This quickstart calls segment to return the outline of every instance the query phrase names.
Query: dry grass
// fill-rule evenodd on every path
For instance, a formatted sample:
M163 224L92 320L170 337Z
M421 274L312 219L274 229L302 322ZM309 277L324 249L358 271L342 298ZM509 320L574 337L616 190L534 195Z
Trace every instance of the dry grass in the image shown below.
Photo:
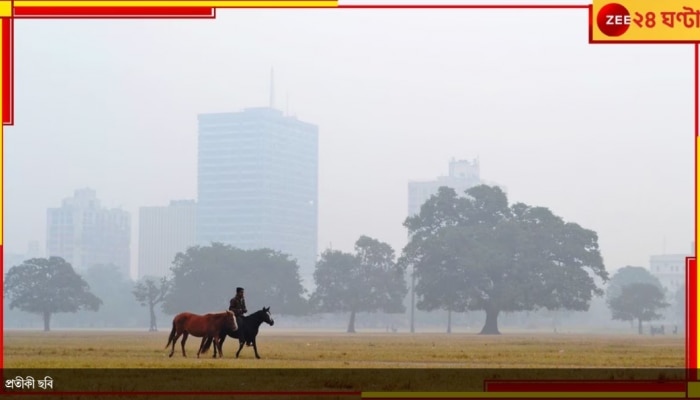
M557 334L506 334L499 336L482 336L471 334L396 334L374 333L343 334L337 333L285 333L268 328L263 330L258 338L261 360L254 359L252 348L245 347L237 361L234 357L238 344L229 337L224 345L224 359L211 359L211 353L199 359L195 358L200 339L189 337L186 348L189 358L183 358L178 344L173 358L166 357L169 351L164 349L169 332L148 333L130 332L5 332L4 368L283 368L578 368L685 368L685 340L680 336L596 335Z
M485 380L502 379L679 379L677 372L657 368L684 368L684 340L678 336L539 334L506 334L494 337L471 334L414 334L362 333L357 334L281 332L272 328L263 329L258 339L262 360L254 359L252 348L244 347L239 360L234 358L237 342L229 338L224 346L225 359L212 359L210 354L197 360L196 353L200 340L191 337L187 344L188 358L183 358L178 345L174 358L168 358L165 346L169 332L148 333L130 332L5 332L4 364L7 369L28 369L17 375L42 375L45 368L64 392L115 392L124 393L164 391L171 392L286 392L303 390L328 392L393 391L482 391ZM614 370L610 368L646 368L650 369ZM585 373L574 368L586 368Z

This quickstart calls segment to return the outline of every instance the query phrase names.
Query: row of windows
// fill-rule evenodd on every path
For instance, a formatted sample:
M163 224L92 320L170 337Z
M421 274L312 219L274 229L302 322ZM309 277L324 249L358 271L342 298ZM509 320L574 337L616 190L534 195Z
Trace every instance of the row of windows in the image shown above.
M257 202L244 202L226 199L212 199L202 204L200 210L200 219L208 216L226 214L252 214L250 213L265 215L304 215L306 216L315 215L316 211L315 204L308 204L304 202L295 203L287 202L277 202L259 198Z
M280 165L273 168L268 167L264 168L260 167L256 168L236 166L227 167L210 165L203 168L199 168L198 173L198 178L207 177L223 177L229 179L236 178L261 181L268 180L307 179L318 179L318 171L314 168L302 168L299 166L290 165L286 166Z
M318 164L318 154L314 152L296 151L282 152L260 151L249 149L235 149L237 150L220 149L218 152L211 151L204 155L202 151L198 156L198 166L205 165L224 166L231 165L244 167L247 166L256 166L263 165L268 166L281 165L283 166L296 165L312 167Z
M223 197L222 195L227 193L231 194L235 193L248 194L255 198L259 197L263 198L265 197L274 198L280 196L303 196L308 199L314 199L318 190L317 184L309 179L304 180L300 179L296 179L288 181L282 180L270 180L236 179L222 179L214 177L210 177L207 179L203 179L198 183L199 197L205 199L210 197L219 198Z
M199 150L208 149L215 145L230 147L236 147L245 145L252 146L262 146L266 147L275 146L279 146L293 148L301 150L308 149L318 149L318 141L311 137L300 137L286 133L278 135L272 135L263 133L245 132L238 132L240 133L215 137L207 136L200 137L198 144Z
M270 114L258 114L256 115L244 112L242 113L225 114L220 116L214 117L202 115L198 119L199 132L206 131L226 129L240 129L244 127L258 126L270 129L299 132L318 133L318 127L312 124L280 115Z
M228 227L235 230L244 227L254 229L263 229L267 228L275 230L277 229L307 231L316 230L317 222L314 218L283 218L252 216L243 215L239 216L229 216L231 217L221 216L203 217L196 229L204 231L213 226Z
M233 176L228 179L214 176L210 176L202 179L198 182L199 198L216 197L221 197L221 194L230 193L238 193L251 195L255 197L299 196L303 196L306 198L314 198L318 190L317 180L300 178L286 180L280 179L275 180L271 179L235 179Z
M668 265L660 266L656 265L651 268L653 272L684 272L686 269L677 265L667 266Z
M276 141L290 143L312 143L318 141L318 133L299 130L280 129L272 126L254 126L250 126L233 128L231 127L223 127L212 129L199 129L199 141L220 141L233 140L262 139L268 141Z
M239 224L221 225L223 224L202 225L198 230L198 236L204 234L208 236L225 236L240 233L246 235L258 235L265 238L286 237L303 242L317 237L317 231L314 226L305 228L301 226L290 226L292 225L281 226L278 224L245 224L241 223Z
M313 135L302 135L286 132L279 134L271 134L265 130L257 131L248 130L250 131L239 131L234 133L206 134L200 134L198 142L199 149L208 148L214 144L229 145L227 146L248 144L263 145L266 147L279 145L284 147L303 148L318 148L318 138Z
M284 153L280 152L275 153L240 150L222 151L210 154L199 154L198 162L198 166L212 166L219 167L234 166L238 168L246 167L273 166L278 165L286 168L292 166L299 166L305 168L316 169L318 162L317 153L295 152Z

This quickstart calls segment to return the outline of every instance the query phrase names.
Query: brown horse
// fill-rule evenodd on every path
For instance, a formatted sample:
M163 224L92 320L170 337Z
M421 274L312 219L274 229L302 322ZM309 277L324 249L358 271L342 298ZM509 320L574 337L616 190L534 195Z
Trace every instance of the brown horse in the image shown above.
M238 326L234 314L230 311L219 313L210 313L203 315L199 315L187 312L180 313L173 318L173 325L166 348L172 344L172 348L169 357L173 356L176 343L182 334L182 339L181 344L183 356L186 357L185 349L185 345L188 335L192 335L196 337L202 337L203 341L209 337L213 337L215 346L218 350L221 358L220 332L229 330L238 331ZM199 357L202 350L202 344L196 356Z

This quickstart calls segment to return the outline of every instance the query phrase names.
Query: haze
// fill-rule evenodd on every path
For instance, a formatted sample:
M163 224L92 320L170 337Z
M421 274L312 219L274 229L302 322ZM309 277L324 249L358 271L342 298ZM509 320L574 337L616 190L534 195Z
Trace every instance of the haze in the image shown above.
M689 252L693 237L693 46L588 45L586 10L393 10L218 10L216 20L186 21L91 20L15 21L15 125L5 130L5 252L24 253L30 240L38 240L45 247L46 207L56 207L77 188L93 187L105 207L122 206L132 214L132 277L136 277L139 207L197 198L197 113L234 111L269 104L270 68L275 70L275 107L320 127L319 208L319 252L329 246L349 251L362 233L390 243L398 253L406 242L407 182L446 174L448 160L480 158L482 179L507 187L509 200L548 207L560 216L597 232L608 271L628 265L648 266L650 254Z

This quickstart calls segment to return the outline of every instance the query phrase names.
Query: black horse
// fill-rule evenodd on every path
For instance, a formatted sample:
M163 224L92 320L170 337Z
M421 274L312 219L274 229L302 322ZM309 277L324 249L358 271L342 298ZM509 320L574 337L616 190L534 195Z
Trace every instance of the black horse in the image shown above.
M271 326L275 325L270 312L270 307L264 307L263 309L249 315L237 318L238 324L238 331L233 331L226 328L220 333L220 343L219 348L223 345L226 335L239 340L239 348L236 354L237 359L241 351L246 343L252 343L253 348L257 359L261 358L258 353L256 339L260 325L264 322ZM206 353L211 345L214 337L208 337L203 345L202 353ZM215 345L213 358L217 358L217 349Z

